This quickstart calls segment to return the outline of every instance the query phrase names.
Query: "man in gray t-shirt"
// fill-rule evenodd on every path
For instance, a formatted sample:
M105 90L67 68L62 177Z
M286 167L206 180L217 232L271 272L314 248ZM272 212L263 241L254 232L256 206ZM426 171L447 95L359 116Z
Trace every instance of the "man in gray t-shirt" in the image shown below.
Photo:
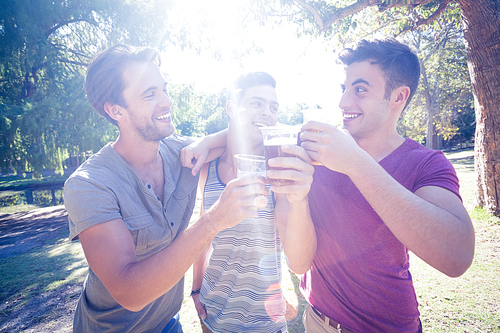
M77 332L183 332L177 315L182 303L184 274L217 233L252 215L253 195L267 195L268 191L260 178L236 180L228 184L218 203L189 227L189 221L194 207L197 179L180 162L180 150L193 140L174 135L171 113L172 102L166 88L166 83L159 70L160 60L158 53L151 49L135 50L121 44L97 55L88 67L86 82L87 96L96 111L118 127L120 135L116 141L108 144L78 168L65 184L64 199L69 218L71 240L80 239L90 269L75 314L73 330ZM210 147L225 145L225 132L211 137Z

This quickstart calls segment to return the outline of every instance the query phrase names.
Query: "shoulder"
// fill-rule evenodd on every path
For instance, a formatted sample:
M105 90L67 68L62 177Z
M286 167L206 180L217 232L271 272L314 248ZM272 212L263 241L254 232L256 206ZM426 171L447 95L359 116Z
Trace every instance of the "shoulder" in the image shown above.
M406 139L404 143L395 151L395 155L396 159L403 160L408 162L417 163L417 164L422 163L426 164L431 162L431 164L438 163L443 163L451 166L451 164L448 160L444 155L442 151L435 150L427 148L415 141L410 139Z
M447 189L459 195L459 187L458 178L453 166L443 153L443 152L426 148L414 141L408 139L405 143L407 146L402 154L399 161L399 165L396 169L394 174L395 178L399 176L401 182L412 182L410 189L414 192L418 189L425 186L435 186Z
M116 151L109 144L105 146L76 169L68 178L65 183L65 187L76 183L82 186L85 184L97 184L110 183L110 180L124 178L128 178L129 170L128 166L126 164Z
M160 143L160 147L167 150L180 154L180 152L182 149L195 141L195 138L180 135L176 134L172 134L172 135L168 137L161 140Z

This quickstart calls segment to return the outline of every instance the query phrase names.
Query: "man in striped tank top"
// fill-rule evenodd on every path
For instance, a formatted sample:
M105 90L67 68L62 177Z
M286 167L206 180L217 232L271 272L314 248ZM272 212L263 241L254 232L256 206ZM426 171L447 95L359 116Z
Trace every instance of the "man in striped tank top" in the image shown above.
M316 235L309 215L307 195L312 182L313 167L305 150L298 146L281 148L295 157L275 158L276 166L287 167L287 171L268 172L268 177L279 179L288 179L287 185L272 185L267 198L258 211L254 210L254 218L243 219L240 223L219 233L193 266L193 289L192 296L197 310L201 318L204 332L287 332L285 313L286 303L281 290L281 268L283 250L290 269L301 275L309 269L316 249ZM199 186L203 195L201 214L217 204L224 188L235 181L237 166L234 154L264 155L263 139L260 127L275 125L279 107L275 89L276 83L271 75L261 72L253 72L236 79L234 90L230 94L226 109L229 120L226 149L218 159L203 165L200 171ZM274 215L280 211L289 213Z

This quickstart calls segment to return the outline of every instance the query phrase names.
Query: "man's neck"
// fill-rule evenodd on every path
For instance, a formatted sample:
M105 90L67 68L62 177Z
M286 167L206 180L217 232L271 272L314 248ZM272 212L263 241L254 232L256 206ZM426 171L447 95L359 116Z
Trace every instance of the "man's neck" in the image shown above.
M112 145L117 152L133 170L137 171L154 169L157 164L160 157L159 148L159 141L148 141L132 139L128 139L121 135Z

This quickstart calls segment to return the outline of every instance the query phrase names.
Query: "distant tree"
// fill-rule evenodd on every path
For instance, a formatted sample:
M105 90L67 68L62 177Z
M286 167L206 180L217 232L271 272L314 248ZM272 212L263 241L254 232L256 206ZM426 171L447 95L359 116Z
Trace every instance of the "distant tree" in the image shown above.
M278 122L283 124L292 125L297 125L303 123L303 116L301 111L312 108L318 108L318 106L311 106L304 103L298 103L293 106L284 107L280 107L278 115Z
M202 105L201 111L199 115L199 120L202 125L203 130L203 134L210 134L215 133L228 127L228 119L226 111L226 105L228 97L228 90L223 88L220 92L216 93L206 96Z
M472 101L470 80L467 66L463 34L457 27L453 15L450 19L444 19L440 21L440 29L431 29L430 27L409 33L407 37L408 42L417 50L421 64L421 80L418 91L400 123L400 128L405 127L406 133L410 127L411 135L406 134L412 138L416 137L421 139L424 135L427 148L440 149L439 142L443 140L449 140L460 130L453 121L457 107L466 98ZM416 114L417 113L427 114L427 118Z
M198 136L201 130L198 120L198 117L204 97L202 94L195 92L193 84L171 84L169 87L169 93L171 96L173 102L172 111L173 109L172 116L173 121L176 126L176 133L187 136Z

